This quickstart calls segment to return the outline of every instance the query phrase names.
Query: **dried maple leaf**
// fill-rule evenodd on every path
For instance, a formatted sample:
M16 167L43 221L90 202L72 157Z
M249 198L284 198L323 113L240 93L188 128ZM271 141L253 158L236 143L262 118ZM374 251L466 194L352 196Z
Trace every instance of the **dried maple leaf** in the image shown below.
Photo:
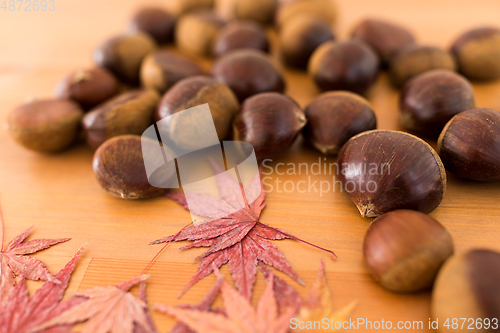
M83 299L75 298L61 302L72 272L85 247L84 244L62 270L54 276L60 282L56 283L47 280L30 298L25 282L25 274L21 274L19 282L15 285L4 304L0 305L0 333L25 333L62 313L67 310L80 303ZM59 327L58 330L50 329L42 331L46 333L65 332L70 330L72 325L63 327Z
M310 290L307 298L303 300L294 288L274 275L267 267L261 265L261 268L267 280L273 279L274 283L274 290L276 297L279 301L278 304L280 312L290 311L290 309L298 309L297 317L295 318L297 323L300 322L307 323L322 322L323 318L328 318L330 324L337 321L342 322L348 319L358 302L354 301L336 312L333 306L333 298L326 279L324 265L321 260L318 274ZM329 329L322 329L321 332L333 332L337 331L334 325L330 325ZM304 330L304 332L310 332L311 328ZM298 329L293 331L302 332Z
M216 283L211 289L207 295L205 296L201 302L194 306L192 305L178 305L179 308L195 310L202 311L212 311L211 306L219 292L223 280L222 278L218 278ZM185 323L179 322L172 329L169 333L193 333L194 331L189 328Z
M84 326L80 333L100 333L117 332L121 333L144 332L157 332L150 318L146 302L132 295L128 290L133 286L145 280L148 277L143 275L124 282L116 286L98 287L81 291L74 293L75 296L88 298L88 299L73 307L67 311L38 327L36 331L63 325L67 325L85 322Z
M193 195L189 197L197 204L188 207L184 194L178 193L166 194L171 198L195 214L208 217L213 219L203 223L185 228L177 234L160 239L149 244L168 243L172 241L192 240L190 244L180 249L186 249L196 247L210 247L207 251L197 258L201 260L197 271L180 293L179 297L199 280L213 272L213 264L218 268L227 263L238 290L247 298L251 298L258 263L261 262L270 265L287 274L300 283L303 283L279 249L270 240L276 240L288 238L297 239L297 238L281 230L269 227L258 221L262 210L265 206L265 192L258 174L254 177L246 191L250 197L258 197L255 201L249 204L245 202L244 208L221 218L215 218L225 212L230 212L241 206L235 198L242 197L241 184L225 173L221 173L220 167L213 165L218 173L216 177L218 187L222 200L206 194Z
M270 279L260 299L256 309L254 309L247 299L225 281L222 281L221 290L226 315L194 309L186 309L178 307L162 305L157 305L155 308L160 311L175 317L196 332L209 333L286 333L289 329L289 322L294 313L291 309L279 316L273 289L273 279Z
M26 279L31 280L45 280L56 284L60 281L50 273L44 263L37 259L25 254L31 254L50 247L56 244L70 240L70 238L58 239L40 239L24 242L32 228L28 229L10 241L4 250L2 238L2 246L0 249L0 302L5 301L10 291L15 286L15 277L24 274Z

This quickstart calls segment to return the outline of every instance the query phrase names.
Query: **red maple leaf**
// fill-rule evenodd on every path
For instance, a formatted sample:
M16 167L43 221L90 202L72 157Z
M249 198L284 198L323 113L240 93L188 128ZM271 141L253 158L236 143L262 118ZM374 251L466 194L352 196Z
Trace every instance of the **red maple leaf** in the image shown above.
M169 236L155 241L149 244L168 243L172 241L190 240L194 242L181 248L210 247L207 251L197 258L201 260L198 270L183 289L179 296L184 293L199 280L213 272L213 265L218 268L229 262L229 268L238 290L250 300L256 276L257 264L261 262L270 265L287 274L298 282L303 283L279 249L270 240L276 240L288 238L298 239L297 238L281 230L269 227L258 221L262 210L265 206L265 192L258 173L254 178L246 190L250 197L258 197L255 201L249 204L245 201L245 208L220 218L214 218L218 216L223 216L225 212L231 212L241 206L235 198L241 197L243 192L239 183L230 176L222 172L221 168L214 164L217 174L216 178L218 187L222 200L207 194L195 194L190 196L190 202L195 204L188 207L185 197L182 193L171 193L166 195L197 215L209 217L213 219L203 223L185 228L175 235Z
M177 307L162 305L157 305L155 308L160 311L175 317L180 321L184 323L195 332L206 333L283 333L288 332L291 318L296 310L291 309L279 315L276 301L273 290L273 279L271 278L267 284L265 289L255 310L247 299L225 281L222 280L221 291L224 304L225 314L217 313L195 309L188 309ZM219 274L216 267L214 267L218 276ZM219 280L222 279L219 275Z
M328 285L325 272L324 262L321 260L317 276L311 287L307 298L303 299L294 288L283 280L274 275L271 270L263 265L259 265L267 281L273 281L274 291L278 307L280 313L287 313L291 311L296 314L295 321L305 323L305 330L299 329L293 331L302 332L309 332L315 327L313 323L320 322L325 318L329 319L329 327L322 326L322 331L327 332L335 332L339 330L332 324L337 321L341 323L348 319L357 305L357 301L353 301L339 310L334 310L332 293ZM311 327L306 326L311 324Z
M141 298L134 297L128 290L133 286L144 281L148 277L143 275L124 282L116 286L97 287L81 291L75 292L74 295L78 298L85 298L85 300L77 305L41 325L35 329L36 332L49 328L57 328L62 326L85 322L85 323L80 333L106 333L110 332L131 333L136 333L143 332L152 333L157 332L151 319L145 299L145 286L142 287Z
M4 250L2 238L2 246L0 249L0 303L5 300L15 284L15 277L20 276L24 274L25 279L32 280L43 280L58 284L59 280L50 273L44 263L33 257L26 255L31 254L50 247L56 244L70 240L70 238L58 239L40 239L24 242L32 228L28 229L10 241ZM3 226L3 218L2 223Z
M211 311L221 313L221 311L216 311L211 309L211 306L220 290L223 280L222 278L218 278L216 283L211 289L201 302L196 305L178 305L178 308L195 310L202 311ZM172 329L169 333L192 333L195 332L188 327L185 323L179 322ZM162 307L160 304L160 309Z
M55 317L84 300L80 298L75 298L61 302L72 272L85 247L84 244L62 270L54 276L58 282L47 281L35 292L30 299L25 281L26 274L22 273L19 281L14 287L4 303L0 307L0 333L25 333ZM45 333L68 332L73 325L55 328L42 331Z

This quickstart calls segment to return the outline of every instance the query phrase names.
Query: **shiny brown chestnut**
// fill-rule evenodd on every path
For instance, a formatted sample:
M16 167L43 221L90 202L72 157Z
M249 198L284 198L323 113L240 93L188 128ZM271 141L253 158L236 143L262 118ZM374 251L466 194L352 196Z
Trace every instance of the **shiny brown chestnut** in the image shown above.
M128 84L136 85L139 81L139 74L142 61L147 54L154 50L157 46L154 40L148 35L144 33L137 33L132 35L124 35L115 37L108 40L96 49L93 55L95 63L99 66L109 70L121 80Z
M175 33L176 45L182 50L189 53L200 56L212 56L213 45L218 34L221 29L225 24L225 21L223 20L213 12L204 11L187 14L181 17L178 21Z
M324 154L329 155L337 155L342 146L352 137L362 132L375 129L377 125L376 117L368 101L359 95L350 92L342 91L337 91L333 92L327 92L320 95L309 104L304 111L307 119L307 123L303 130L303 134L305 138L311 145Z
M51 153L60 151L70 146L76 139L83 112L79 105L72 101L55 99L53 100L34 100L17 107L8 115L6 125L8 132L17 143L31 150L46 153Z
M140 74L142 85L147 88L155 89L162 93L179 81L190 76L202 75L204 71L197 63L187 58L167 50L158 50L149 54L143 61Z
M308 65L308 72L321 90L348 90L363 95L365 95L374 82L378 74L379 66L379 61L377 56L373 50L366 44L359 40L347 40L349 41L336 42L332 41L324 43L315 50L310 59Z
M335 0L292 0L290 1L283 1L278 8L276 15L276 24L280 29L286 21L294 17L301 16L312 16L327 23L331 26L336 23L338 16L338 9Z
M235 21L228 24L220 30L214 44L213 52L214 56L219 57L224 54L237 49L256 49L265 52L269 52L269 42L264 28L256 22L250 21Z
M363 246L363 255L366 266L372 277L386 289L396 292L415 292L427 289L432 286L441 266L453 253L454 249L451 236L439 222L423 213L410 210L396 210L381 215L371 223L365 236Z
M118 135L131 134L141 135L151 124L154 111L158 103L160 98L157 92L153 90L133 90L119 95L105 103L98 106L86 114L82 120L83 127L86 140L89 146L95 149L107 140Z
M374 130L361 133L349 140L340 151L337 162L340 167L338 178L341 182L345 191L357 207L363 217L375 217L396 209L409 209L427 213L432 212L440 203L446 188L446 172L439 157L432 147L422 140L410 134L402 132L382 130Z
M452 45L451 51L457 61L460 72L470 79L485 80L490 80L500 78L500 29L496 28L486 27L468 31L459 37Z
M456 65L452 55L448 52L442 49L435 47L412 44L398 51L391 59L389 75L394 86L401 87L411 78L430 70L437 69L446 69L452 71L456 71Z
M267 158L273 157L283 152L292 144L299 133L307 122L304 113L296 102L290 98L280 93L260 93L245 100L240 111L236 116L233 122L234 141L245 141L249 143L254 147L257 159L261 160Z
M212 74L216 79L226 83L233 91L241 102L248 97L259 93L268 92L283 92L285 88L285 82L280 72L273 64L267 55L261 51L249 49L242 49L233 51L222 56L215 62L212 68Z
M469 326L474 328L474 332L491 332L496 330L500 316L500 290L498 286L500 279L500 253L485 249L475 249L453 256L444 264L437 277L432 294L431 311L433 318L468 318L464 326L458 325L454 331L461 333L470 332ZM439 320L439 331L445 332L449 330L445 325L444 321Z
M94 155L93 162L93 167L97 180L102 188L112 195L124 199L141 199L155 197L164 193L166 189L153 186L149 183L142 154L149 149L157 149L159 145L158 141L147 139L141 139L141 136L135 135L121 135L108 140L97 149ZM174 168L165 168L161 170L161 177L166 183L172 178L177 176ZM164 164L162 154L156 154L159 160L158 165ZM148 154L148 158L154 158L155 154Z
M212 78L207 76L194 76L180 81L169 90L162 98L155 113L155 120L158 121L175 113L202 104L208 103L219 139L221 141L227 138L230 132L231 124L235 114L239 111L240 105L235 95L227 85ZM168 133L173 132L178 133L176 138L172 138L173 141L182 143L184 137L191 136L191 133L184 133L183 129L169 128L161 128L162 133ZM174 126L174 124L169 124L169 126Z
M454 72L447 70L438 69L436 70L428 71L415 77L406 83L401 92L399 102L399 107L402 125L406 128L420 135L428 137L433 139L437 139L443 128L452 117L461 112L475 107L475 102L473 89L469 81L462 76Z
M325 42L335 38L330 25L314 16L305 16L297 16L284 23L279 32L279 41L281 56L285 64L292 67L302 68L306 68L310 57L317 47Z
M154 7L146 7L137 11L134 15L129 25L129 30L134 33L141 32L148 34L159 44L165 44L173 41L173 37L176 20L175 16L162 8Z
M445 126L438 140L438 152L447 170L459 177L472 180L489 182L490 181L500 181L500 111L490 109L476 108L461 113L452 118Z
M278 0L215 0L215 10L220 16L228 20L240 19L243 20L249 20L257 22L261 24L271 24L274 18L276 9L278 6Z
M375 19L366 19L359 23L354 29L352 33L352 37L362 40L373 48L377 53L383 64L387 65L393 55L403 48L407 46L415 43L415 38L411 32L405 28L391 23Z
M80 104L83 108L87 110L109 99L119 93L120 89L120 84L113 74L102 68L91 68L93 69L78 70L71 73L60 82L56 88L56 97L63 99L70 99Z

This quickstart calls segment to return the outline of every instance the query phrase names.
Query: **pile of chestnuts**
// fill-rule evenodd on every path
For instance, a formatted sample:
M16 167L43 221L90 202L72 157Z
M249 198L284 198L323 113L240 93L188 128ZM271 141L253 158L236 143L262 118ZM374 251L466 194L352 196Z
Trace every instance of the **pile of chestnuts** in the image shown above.
M451 236L439 222L427 215L440 204L446 189L446 170L460 178L483 182L500 181L500 111L481 108L477 105L470 80L494 80L500 78L500 28L484 27L467 31L453 42L449 50L420 43L411 31L394 23L368 18L354 27L348 39L338 41L334 29L339 13L334 0L170 0L167 8L149 7L137 11L131 19L127 32L104 41L94 52L95 68L76 69L61 80L52 99L32 100L14 109L7 118L7 127L13 139L26 148L43 153L58 153L84 140L95 152L93 166L99 184L112 195L125 199L143 199L162 195L166 190L149 185L142 159L141 134L154 123L185 109L208 103L219 139L251 142L259 160L275 157L287 150L301 133L311 148L337 159L339 165L373 164L387 167L374 174L352 171L338 173L338 179L347 187L351 183L363 188L373 185L374 191L352 190L349 195L363 217L374 218L365 236L363 253L368 271L384 288L396 292L413 292L433 288L433 315L447 317L471 317L479 307L482 315L500 317L498 287L500 276L500 254L485 250L477 250L453 256L454 248ZM377 129L376 112L367 98L381 71L386 71L394 88L401 88L399 106L401 125L410 133ZM303 108L287 95L282 66L306 71L321 93ZM178 142L189 144L190 136L177 124L171 124L170 130ZM468 292L462 296L470 300L465 307L452 288L462 288ZM210 69L196 61L197 57L214 58ZM269 27L275 24L277 45L270 44ZM152 139L142 143L143 148L160 144ZM437 141L437 152L424 140ZM180 52L165 47L174 42ZM166 179L176 177L168 172L160 176Z

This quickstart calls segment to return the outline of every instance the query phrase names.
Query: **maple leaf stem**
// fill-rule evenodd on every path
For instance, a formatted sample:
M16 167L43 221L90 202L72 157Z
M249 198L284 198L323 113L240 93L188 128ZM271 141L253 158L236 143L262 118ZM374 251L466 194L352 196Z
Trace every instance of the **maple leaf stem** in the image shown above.
M176 233L175 236L170 239L157 253L151 260L143 270L140 274L140 275L144 275L147 270L151 267L154 262L160 255L168 246L182 231L194 223L192 222L183 227L183 228Z
M0 201L0 220L2 232L2 236L1 243L0 252L3 252L4 245L5 231L5 226L3 217L3 213L1 205L1 199Z
M306 244L324 251L329 253L332 255L333 259L337 258L336 254L332 251L322 247L316 245L301 239L297 237L282 231L276 228L271 227L258 221L256 221L256 223L264 227L269 228L286 236L290 238Z

